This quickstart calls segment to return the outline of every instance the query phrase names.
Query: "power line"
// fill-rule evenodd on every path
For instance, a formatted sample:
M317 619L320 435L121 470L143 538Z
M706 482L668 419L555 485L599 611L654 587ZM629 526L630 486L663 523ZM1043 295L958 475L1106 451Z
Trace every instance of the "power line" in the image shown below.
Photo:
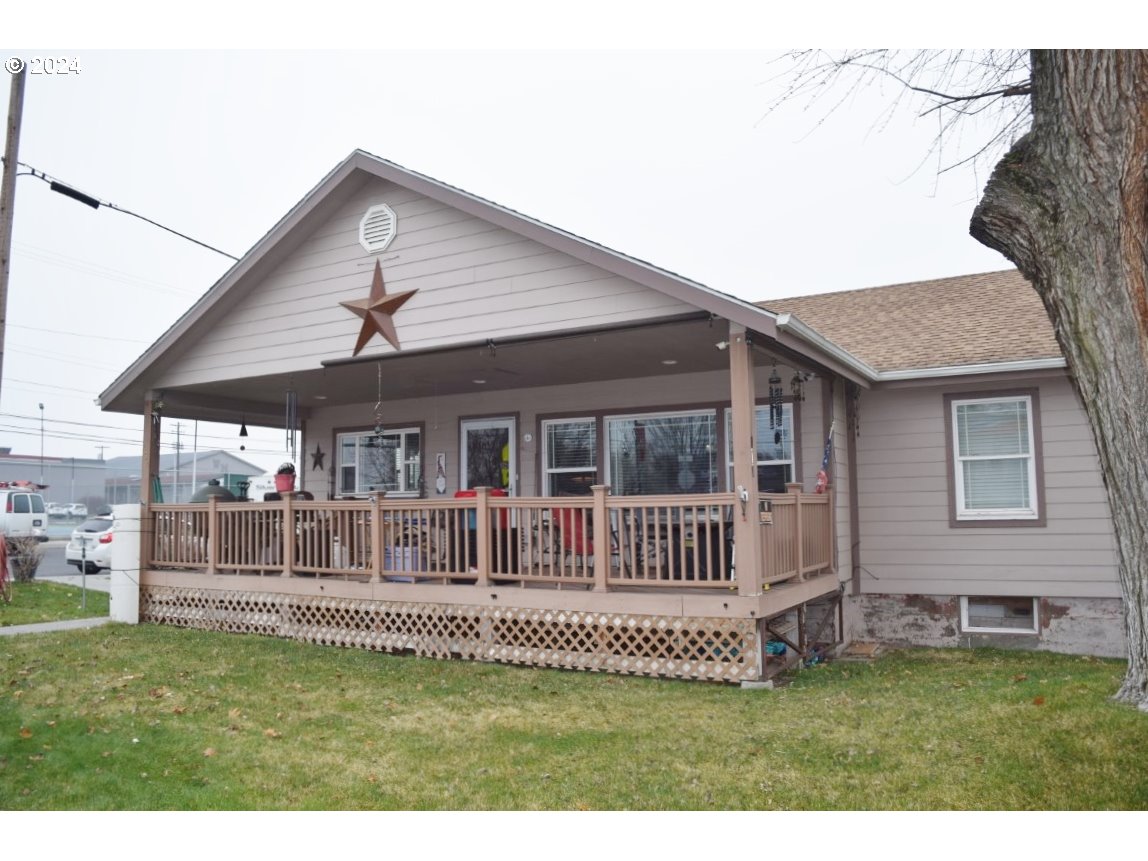
M27 168L29 173L23 175L29 175L48 183L51 189L91 207L96 210L101 206L132 216L233 260L237 262L239 258L180 232L161 223L132 211L111 203L86 194L77 190L73 187L23 162L17 162L18 166Z
M139 339L133 339L116 336L107 336L78 332L67 331L16 324L8 323L9 327L52 334L65 335L71 337L78 337L128 343L146 344L151 342Z

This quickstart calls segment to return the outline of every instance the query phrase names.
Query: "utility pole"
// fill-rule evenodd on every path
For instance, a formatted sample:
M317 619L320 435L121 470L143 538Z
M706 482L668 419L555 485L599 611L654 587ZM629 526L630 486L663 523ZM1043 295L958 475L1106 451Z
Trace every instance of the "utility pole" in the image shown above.
M9 280L15 192L20 131L26 74L26 69L22 67L12 76L2 181L0 179L0 380L2 380L6 322L6 312Z

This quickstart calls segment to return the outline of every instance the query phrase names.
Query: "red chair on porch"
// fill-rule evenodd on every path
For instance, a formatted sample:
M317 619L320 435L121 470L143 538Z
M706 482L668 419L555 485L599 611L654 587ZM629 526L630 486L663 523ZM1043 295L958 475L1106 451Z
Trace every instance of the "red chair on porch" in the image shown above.
M585 509L567 508L555 508L551 510L552 528L557 531L555 544L560 543L563 559L573 555L576 561L585 560L587 564L592 564L594 551L592 539L588 533L588 524L584 527L583 516L588 513Z

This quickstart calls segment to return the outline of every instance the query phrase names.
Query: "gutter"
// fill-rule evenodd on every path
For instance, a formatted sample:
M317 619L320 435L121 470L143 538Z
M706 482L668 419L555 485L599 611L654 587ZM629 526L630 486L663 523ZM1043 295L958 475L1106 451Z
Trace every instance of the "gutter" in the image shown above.
M776 325L779 330L787 332L804 341L852 370L864 378L873 381L879 379L879 372L870 365L821 335L794 315L787 313L777 315Z

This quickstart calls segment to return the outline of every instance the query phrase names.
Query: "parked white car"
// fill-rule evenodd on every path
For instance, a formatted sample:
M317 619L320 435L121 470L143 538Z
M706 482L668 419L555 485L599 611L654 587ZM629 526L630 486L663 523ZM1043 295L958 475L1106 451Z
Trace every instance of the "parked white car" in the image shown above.
M75 517L88 517L88 509L86 504L78 503L72 503L67 506L68 515Z
M55 502L47 504L47 512L49 517L62 518L68 516L69 512L68 507L62 503Z
M65 561L83 572L85 561L88 574L110 569L114 524L113 518L109 516L98 516L86 520L75 529L65 549Z

